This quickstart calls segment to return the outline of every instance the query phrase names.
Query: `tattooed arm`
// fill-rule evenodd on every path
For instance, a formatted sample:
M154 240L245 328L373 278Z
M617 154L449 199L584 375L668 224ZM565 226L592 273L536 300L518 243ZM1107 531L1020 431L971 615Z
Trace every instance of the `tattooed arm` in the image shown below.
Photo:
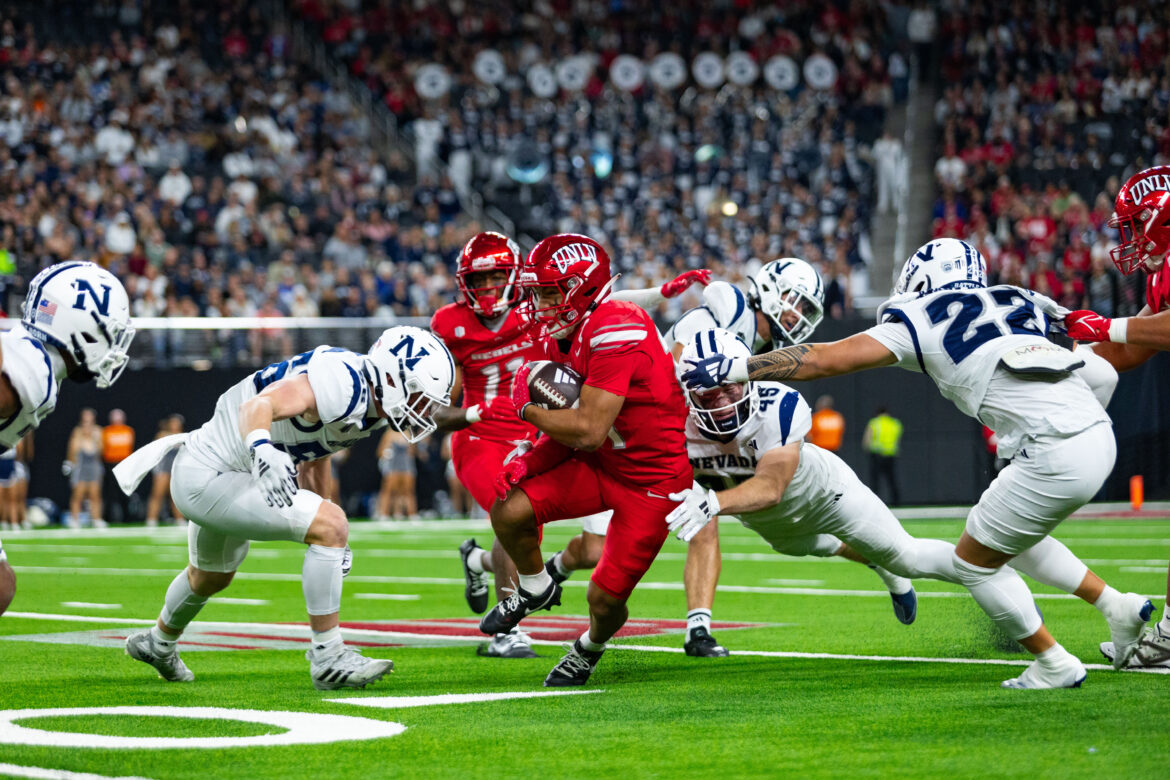
M801 344L749 358L747 364L749 379L762 381L807 380L840 375L867 369L891 365L896 362L896 356L884 346L867 334L861 333L836 342L813 344Z

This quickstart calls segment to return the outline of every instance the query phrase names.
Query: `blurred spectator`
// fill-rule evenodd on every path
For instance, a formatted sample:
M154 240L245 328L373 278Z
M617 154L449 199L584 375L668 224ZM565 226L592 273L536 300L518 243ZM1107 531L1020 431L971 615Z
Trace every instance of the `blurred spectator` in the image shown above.
M105 472L106 520L116 523L125 523L131 520L130 498L121 490L113 473L113 467L129 456L134 451L135 439L134 429L126 424L125 415L121 409L111 409L108 419L109 424L101 429L101 457L106 467Z
M838 451L842 444L845 427L844 416L833 407L833 398L827 394L816 399L815 410L812 416L811 429L809 435L809 441L813 444L826 450L834 452Z
M104 528L106 523L103 517L102 491L103 469L101 456L102 444L102 429L96 424L96 411L88 407L81 411L79 423L72 431L68 442L66 456L62 469L63 474L70 478L71 487L69 527L80 528L81 508L87 503L92 527Z
M901 505L896 468L903 428L901 421L889 415L887 408L883 406L876 409L875 416L868 421L863 436L862 443L863 449L870 455L870 485L875 494L881 495L882 482L886 483L889 489L889 499L887 503L891 506Z

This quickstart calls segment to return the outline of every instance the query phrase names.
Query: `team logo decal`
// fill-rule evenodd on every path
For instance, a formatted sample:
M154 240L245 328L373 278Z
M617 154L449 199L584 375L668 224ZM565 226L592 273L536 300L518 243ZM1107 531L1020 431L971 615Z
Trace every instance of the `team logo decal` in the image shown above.
M596 249L588 244L581 243L567 244L552 254L551 259L561 273L567 272L568 268L577 263L583 261L597 263L597 256Z

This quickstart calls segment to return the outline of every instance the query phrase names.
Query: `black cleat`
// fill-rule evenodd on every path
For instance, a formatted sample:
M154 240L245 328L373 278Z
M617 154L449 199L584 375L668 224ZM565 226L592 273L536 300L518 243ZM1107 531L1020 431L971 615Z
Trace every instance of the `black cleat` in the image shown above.
M571 646L565 645L568 652L550 672L544 682L544 687L563 687L580 686L586 684L604 651L592 652L585 650L577 639Z
M532 595L517 586L508 598L500 602L487 613L481 620L479 627L482 633L492 635L510 632L525 617L538 610L547 610L561 603L560 599L562 590L559 584L554 581L546 591L540 594Z
M481 614L487 609L489 588L489 578L487 572L479 573L473 572L468 563L468 558L474 550L481 549L473 537L462 543L459 548L463 568L465 576L465 598L471 610L477 614Z
M555 583L560 584L567 580L570 576L567 574L561 574L554 563L555 556L545 562L545 569Z
M706 628L700 627L688 632L688 638L684 644L684 648L686 655L695 657L716 658L729 656L729 651L718 643Z

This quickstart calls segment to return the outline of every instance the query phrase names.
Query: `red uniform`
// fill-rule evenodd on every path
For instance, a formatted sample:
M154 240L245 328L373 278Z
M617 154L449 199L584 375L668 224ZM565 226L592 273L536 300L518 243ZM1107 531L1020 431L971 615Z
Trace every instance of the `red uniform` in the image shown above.
M602 303L575 332L565 355L556 343L548 343L550 359L566 362L583 376L585 384L626 398L607 441L594 453L576 453L567 461L518 485L529 498L539 524L613 509L613 513L601 558L591 580L614 597L626 599L654 560L667 535L665 516L678 504L667 497L692 485L692 470L686 454L685 423L688 411L675 374L675 366L647 312L631 303L610 301Z
M1147 277L1146 288L1146 301L1153 314L1157 314L1170 306L1170 271L1165 263L1159 270Z
M462 370L462 405L466 407L477 404L484 408L500 393L509 394L514 372L527 361L544 358L544 348L527 335L514 308L507 313L497 332L487 328L468 305L453 302L437 311L431 321L431 329L445 344ZM496 498L493 482L506 456L519 440L535 440L538 431L529 423L515 418L485 420L452 434L452 457L457 477L486 512Z

